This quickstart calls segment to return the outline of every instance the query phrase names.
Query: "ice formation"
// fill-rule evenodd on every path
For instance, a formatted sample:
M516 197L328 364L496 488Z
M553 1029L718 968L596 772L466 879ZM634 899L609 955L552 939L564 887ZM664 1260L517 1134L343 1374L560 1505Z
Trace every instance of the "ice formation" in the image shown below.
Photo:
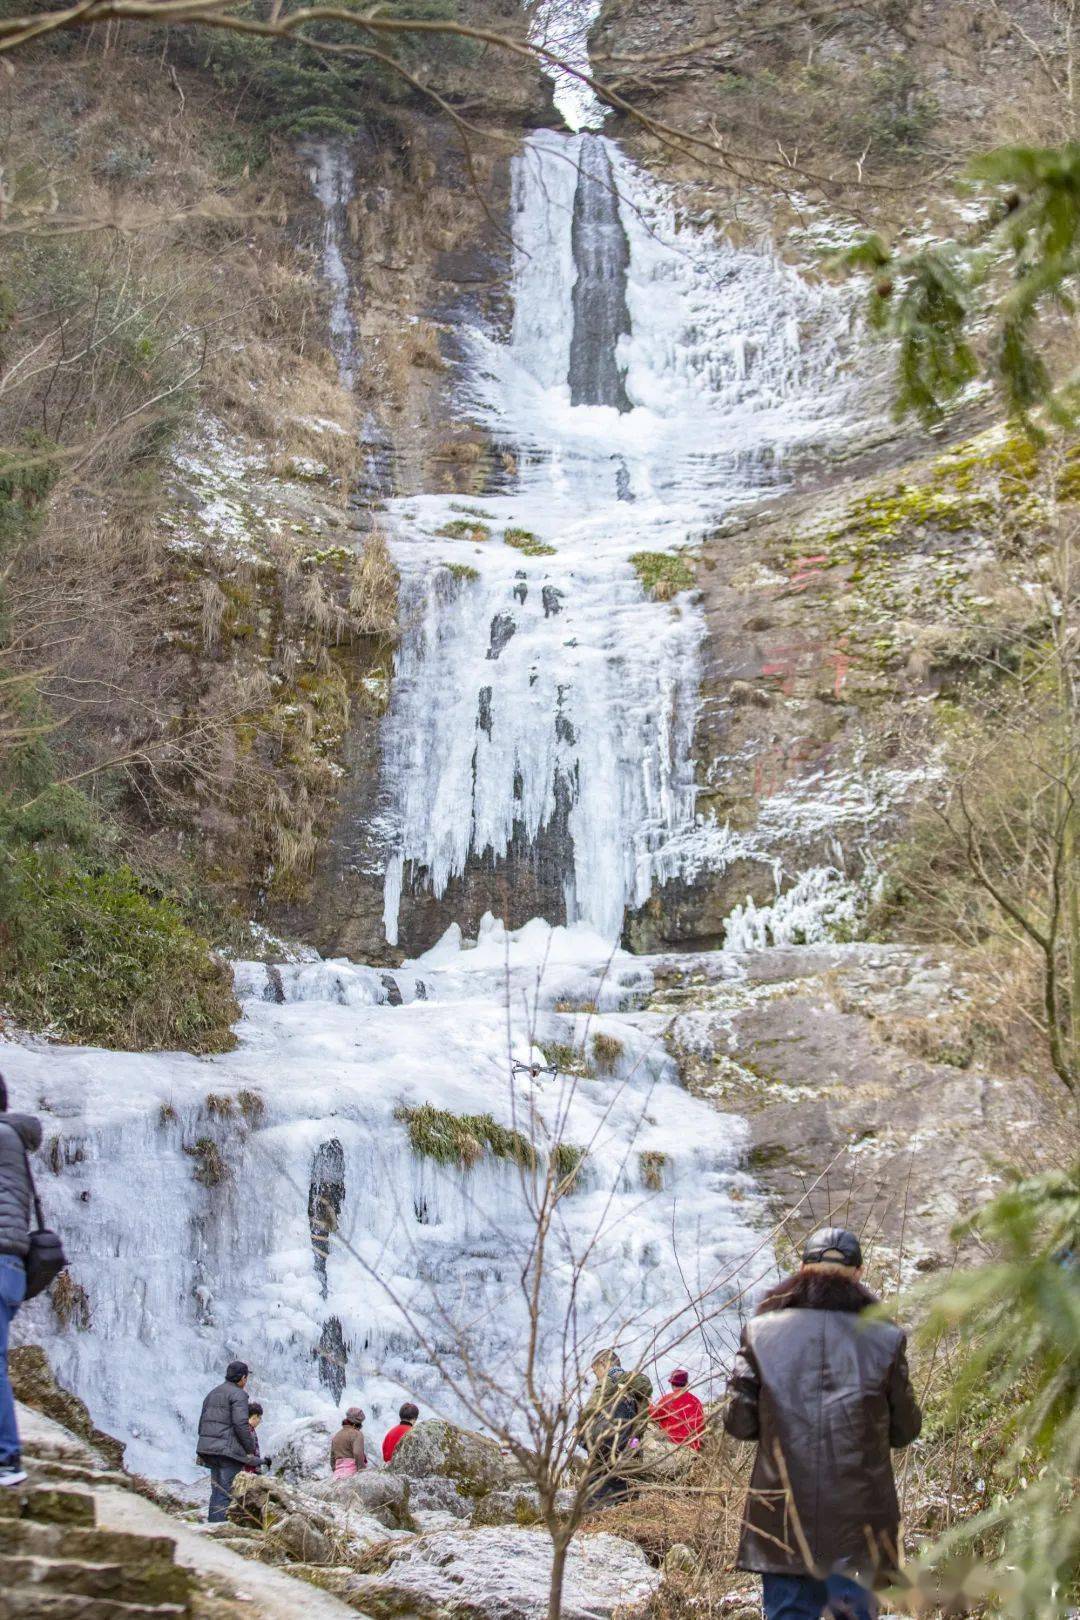
M531 1234L531 1171L488 1152L449 1166L413 1151L404 1110L428 1103L454 1114L488 1114L534 1141L541 1166L557 1141L586 1151L577 1185L560 1206L556 1254L540 1309L544 1378L553 1386L599 1342L617 1341L632 1362L699 1289L709 1291L710 1334L679 1331L678 1358L705 1381L722 1375L732 1280L767 1268L740 1159L743 1126L684 1091L663 1045L662 1016L639 1010L651 966L614 950L626 904L643 901L671 841L693 829L691 742L701 618L691 596L666 604L646 598L630 557L686 545L732 505L784 480L788 452L846 431L848 306L833 292L809 286L767 251L743 251L679 226L667 196L603 138L541 131L526 140L514 173L514 324L509 343L475 331L459 387L460 406L516 451L515 487L472 505L422 493L390 511L405 627L384 734L390 835L385 924L393 939L403 875L441 891L474 854L503 854L512 836L563 817L567 929L536 920L510 938L492 921L470 950L455 927L427 957L391 974L342 961L239 965L239 1049L223 1057L118 1054L21 1042L4 1053L15 1104L44 1116L43 1193L87 1295L88 1326L60 1326L42 1300L20 1318L21 1333L45 1341L59 1377L87 1399L97 1421L129 1441L132 1464L151 1473L190 1474L200 1396L234 1354L249 1360L272 1438L291 1422L359 1399L378 1426L407 1391L428 1411L464 1415L429 1349L453 1360L466 1331L496 1388L519 1390L525 1321L520 1275ZM332 289L334 341L346 379L357 357L341 231L351 172L342 154L318 148L314 179L327 214L323 267ZM598 1006L573 1022L577 1039L610 1034L609 1071L528 1081L511 1069L568 1032L555 1004ZM568 1271L588 1253L567 1340ZM574 294L585 258L593 285ZM600 311L605 338L582 327Z
M468 1312L470 1338L495 1382L516 1393L527 1319L519 1276L532 1229L522 1170L489 1154L471 1168L446 1167L413 1153L398 1108L430 1102L457 1115L489 1113L535 1142L541 1164L554 1138L586 1150L578 1188L561 1203L554 1265L542 1308L547 1367L560 1372L566 1269L595 1242L573 1325L584 1356L599 1332L636 1356L665 1317L686 1308L685 1288L729 1287L755 1240L744 1222L753 1202L731 1201L750 1186L738 1168L744 1128L683 1091L651 1015L609 1011L593 1017L590 1030L616 1033L625 1048L614 1073L588 1079L511 1080L509 1057L529 1061L554 1027L549 1002L571 993L626 1007L649 982L648 963L617 953L600 937L536 923L508 938L494 922L468 951L455 930L428 957L390 975L342 961L237 968L244 1010L238 1051L221 1057L124 1054L20 1044L4 1054L16 1105L43 1113L47 1136L41 1191L89 1297L90 1329L60 1331L43 1301L21 1318L24 1335L45 1341L59 1379L87 1397L98 1423L129 1440L132 1465L155 1474L191 1475L193 1431L203 1393L230 1355L248 1359L273 1432L304 1416L331 1417L336 1400L359 1399L378 1425L409 1391L428 1410L463 1415L421 1342L432 1334L454 1360L438 1312ZM664 1156L663 1193L651 1189L640 1154ZM702 1362L701 1351L680 1343L679 1356ZM673 1262L672 1239L679 1247L686 1281Z
M395 942L402 881L429 885L440 896L473 857L504 857L518 828L530 841L545 824L565 823L564 879L567 918L617 938L625 906L642 904L663 864L663 846L693 823L692 735L702 620L690 597L673 606L647 600L630 559L640 551L671 551L699 539L711 520L783 481L790 451L850 433L852 385L845 362L852 313L834 290L811 287L767 251L738 250L679 226L667 195L602 137L539 131L526 142L513 176L515 320L508 345L474 333L467 405L518 458L514 493L468 501L429 495L395 503L395 552L404 580L404 638L398 659L385 756L388 842L386 937ZM586 309L594 328L587 341L581 327ZM576 297L584 260L589 288Z

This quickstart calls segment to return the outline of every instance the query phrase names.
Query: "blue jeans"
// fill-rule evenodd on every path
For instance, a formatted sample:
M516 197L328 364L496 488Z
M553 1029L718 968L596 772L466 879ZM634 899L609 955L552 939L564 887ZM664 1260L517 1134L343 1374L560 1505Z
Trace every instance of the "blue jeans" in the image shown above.
M873 1594L850 1578L835 1574L822 1581L809 1576L792 1575L762 1574L765 1620L819 1620L826 1611L836 1620L877 1620L880 1608Z
M208 1460L211 1470L211 1487L208 1523L226 1523L228 1509L231 1503L233 1484L243 1465L239 1462L225 1457L216 1457Z
M11 1254L0 1254L0 1467L17 1468L20 1463L20 1445L16 1423L14 1399L7 1368L7 1356L11 1323L25 1296L26 1280L25 1268L21 1259Z

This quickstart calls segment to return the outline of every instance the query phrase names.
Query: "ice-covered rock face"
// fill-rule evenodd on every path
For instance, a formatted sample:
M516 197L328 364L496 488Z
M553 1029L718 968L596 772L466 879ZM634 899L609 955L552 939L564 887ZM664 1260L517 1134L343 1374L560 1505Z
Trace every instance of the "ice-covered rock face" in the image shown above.
M493 923L468 951L455 931L424 960L396 972L397 1006L379 974L343 962L241 967L236 975L245 1013L237 1051L204 1060L182 1054L118 1054L32 1044L9 1047L3 1063L16 1106L40 1110L47 1140L41 1191L89 1299L90 1329L62 1328L43 1299L18 1317L22 1337L44 1343L61 1381L85 1397L98 1424L129 1442L129 1464L147 1473L190 1476L200 1401L234 1355L251 1365L250 1393L267 1409L259 1440L270 1455L301 1419L335 1426L345 1405L362 1404L373 1456L404 1398L474 1429L483 1422L462 1403L469 1390L448 1320L461 1325L469 1352L502 1396L489 1404L498 1423L519 1422L528 1316L520 1278L533 1233L531 1172L489 1150L446 1164L414 1152L401 1108L430 1104L453 1115L486 1115L534 1141L541 1175L554 1140L586 1150L573 1190L563 1201L539 1311L540 1361L548 1390L586 1377L591 1348L617 1339L631 1363L670 1317L688 1312L688 1291L719 1285L711 1345L731 1343L722 1306L743 1258L754 1251L748 1181L738 1168L745 1127L685 1093L662 1043L662 1020L631 1009L648 977L648 963L616 953L598 936L533 923L511 938ZM535 1043L567 1038L568 1021L549 1009L572 998L609 1009L577 1021L579 1039L605 1033L620 1043L617 1063L591 1077L511 1077L510 1061L538 1057ZM312 1188L336 1188L326 1249L312 1243ZM571 1360L564 1355L569 1279L583 1254L590 1260L578 1283ZM294 1435L299 1464L305 1468L327 1436L328 1427ZM706 1344L682 1344L678 1358L706 1374Z

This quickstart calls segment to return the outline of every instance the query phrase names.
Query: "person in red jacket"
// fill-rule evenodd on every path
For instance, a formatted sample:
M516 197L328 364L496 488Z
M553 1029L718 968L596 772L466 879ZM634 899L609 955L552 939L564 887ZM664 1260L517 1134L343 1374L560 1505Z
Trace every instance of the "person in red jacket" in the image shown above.
M684 1369L676 1369L670 1377L671 1392L654 1404L651 1410L651 1418L675 1444L687 1446L696 1451L700 1448L706 1421L703 1407L699 1398L688 1389L689 1375Z
M409 1432L420 1415L417 1406L410 1402L406 1402L399 1408L399 1423L389 1430L383 1440L382 1453L384 1462L389 1463L400 1443Z

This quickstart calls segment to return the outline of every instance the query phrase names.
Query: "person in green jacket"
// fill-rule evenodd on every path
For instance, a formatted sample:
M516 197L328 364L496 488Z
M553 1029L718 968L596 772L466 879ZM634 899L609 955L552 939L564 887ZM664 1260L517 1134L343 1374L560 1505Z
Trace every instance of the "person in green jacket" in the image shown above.
M577 1444L587 1452L588 1505L595 1506L625 1498L630 1489L628 1476L633 1472L634 1457L648 1423L652 1386L647 1376L640 1372L627 1372L622 1366L616 1349L601 1350L592 1360L591 1369L596 1382L579 1415Z

